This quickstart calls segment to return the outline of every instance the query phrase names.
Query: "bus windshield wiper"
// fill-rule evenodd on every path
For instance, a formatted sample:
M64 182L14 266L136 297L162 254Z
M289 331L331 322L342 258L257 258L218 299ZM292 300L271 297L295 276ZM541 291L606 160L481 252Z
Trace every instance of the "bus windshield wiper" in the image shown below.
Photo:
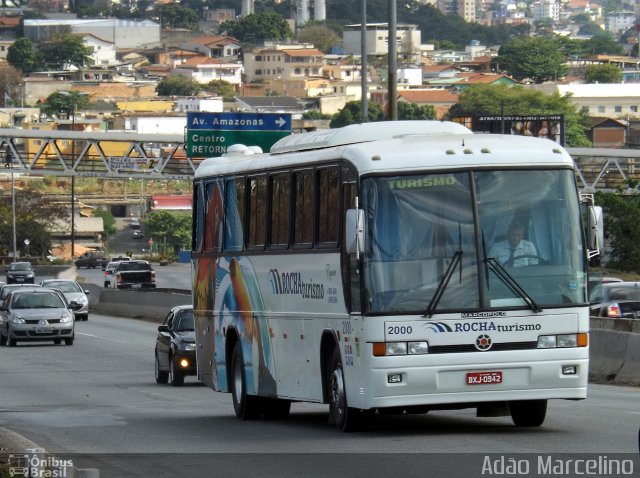
M447 286L455 268L460 263L461 265L461 258L463 253L462 249L454 252L454 254L449 265L434 294L428 306L424 316L425 317L431 318L435 312L437 306Z
M462 267L461 260L463 253L461 235L461 226L459 223L459 249L455 251L450 263L442 278L438 284L437 288L428 306L424 316L430 318L432 317L443 294L450 280L456 266L460 265L460 284L462 281Z
M486 252L485 254L484 261L487 266L517 295L536 313L542 312L542 310L535 301L505 269L494 257L486 257Z

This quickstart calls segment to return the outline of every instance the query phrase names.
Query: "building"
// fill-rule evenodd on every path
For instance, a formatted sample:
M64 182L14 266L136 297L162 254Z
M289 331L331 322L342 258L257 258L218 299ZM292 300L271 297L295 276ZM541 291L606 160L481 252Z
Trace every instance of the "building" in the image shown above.
M570 101L576 105L578 109L585 109L591 117L603 117L617 119L625 119L631 116L637 116L640 109L640 84L636 83L630 83L628 84L560 84L556 86L558 92L562 97L570 93Z
M242 81L243 68L242 64L211 57L203 56L199 56L188 59L175 68L173 72L189 78L201 84L206 84L214 80L222 80L234 85L240 85Z
M213 58L237 58L240 52L241 46L239 41L234 38L226 36L206 36L194 38L181 44L181 48L185 50L196 52L202 55Z
M35 42L41 42L48 39L53 35L61 33L91 34L104 41L113 43L117 49L149 47L148 48L161 46L160 31L160 24L149 20L138 21L134 20L112 19L39 19L37 20L24 20L24 35Z
M246 81L250 83L274 79L295 80L305 78L322 76L324 61L324 53L309 44L298 44L296 45L273 45L272 47L259 49L244 54L244 64Z
M417 29L417 25L403 24L398 24L396 30L396 35L397 51L400 56L416 58L416 60L420 58L421 31ZM389 32L388 23L371 23L366 25L366 43L368 55L386 55L388 51ZM345 54L361 54L361 24L354 24L352 25L345 25L343 33L343 46Z

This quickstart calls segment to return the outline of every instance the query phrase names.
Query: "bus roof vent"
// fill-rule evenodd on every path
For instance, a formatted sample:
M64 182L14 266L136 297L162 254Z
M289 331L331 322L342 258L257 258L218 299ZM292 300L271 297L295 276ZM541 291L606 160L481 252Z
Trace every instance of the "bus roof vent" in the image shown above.
M262 149L258 146L247 146L243 144L234 144L227 147L227 152L222 155L223 157L238 156L257 154L263 153Z
M452 134L473 134L469 129L457 123L440 121L385 121L350 125L340 128L325 130L319 130L307 133L293 134L281 139L272 146L270 152L274 154L309 150L395 138L404 136L419 135Z

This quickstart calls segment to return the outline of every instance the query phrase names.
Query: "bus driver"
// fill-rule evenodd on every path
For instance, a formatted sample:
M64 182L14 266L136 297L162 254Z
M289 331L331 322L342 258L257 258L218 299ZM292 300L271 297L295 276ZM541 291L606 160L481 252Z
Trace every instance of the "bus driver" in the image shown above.
M527 240L523 239L524 233L524 227L522 223L513 221L508 229L507 239L496 243L492 247L490 251L490 256L496 259L501 265L509 267L520 267L538 264L538 256L536 248L533 243Z

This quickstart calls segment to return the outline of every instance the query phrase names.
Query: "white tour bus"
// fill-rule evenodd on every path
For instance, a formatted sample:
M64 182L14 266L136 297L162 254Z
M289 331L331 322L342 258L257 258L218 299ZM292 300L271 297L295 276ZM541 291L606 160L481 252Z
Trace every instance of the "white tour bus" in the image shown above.
M423 413L436 409L477 408L479 416L510 415L517 426L539 426L544 422L548 399L585 399L587 392L588 365L587 244L572 160L563 148L550 140L520 136L475 134L457 123L430 121L400 121L362 124L288 136L274 145L268 155L242 145L230 148L225 156L203 160L195 174L192 258L194 311L196 318L197 366L200 380L217 391L231 392L236 415L241 419L288 416L291 401L328 403L330 420L343 432L357 427L376 413Z

